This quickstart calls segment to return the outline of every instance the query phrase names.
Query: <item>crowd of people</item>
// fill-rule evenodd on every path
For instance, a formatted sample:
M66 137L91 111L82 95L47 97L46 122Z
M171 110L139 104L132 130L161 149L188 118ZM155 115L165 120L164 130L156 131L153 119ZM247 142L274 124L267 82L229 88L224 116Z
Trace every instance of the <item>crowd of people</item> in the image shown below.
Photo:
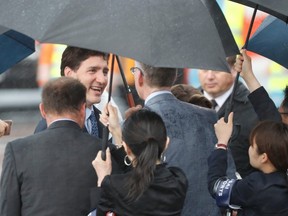
M227 214L242 215L288 215L288 182L287 178L288 158L287 93L278 110L266 91L261 85L253 73L251 60L245 50L241 50L242 55L226 58L230 68L230 73L223 71L199 70L199 78L201 85L199 89L183 84L174 85L177 75L177 68L158 68L137 61L131 70L134 76L136 90L144 105L132 107L127 110L123 122L121 114L114 103L109 102L100 110L98 109L101 98L108 82L109 57L106 53L68 46L63 53L61 61L61 78L49 81L44 87L42 93L42 101L39 107L43 119L38 124L33 135L10 142L6 145L0 184L0 216L41 215L78 215L155 216L180 216L202 215L219 216ZM232 111L226 123L224 118L228 102L231 98L235 77L239 71L247 86L239 81L233 99ZM107 141L106 158L103 157L103 131L106 127L113 137ZM4 134L9 125L0 119L0 137Z

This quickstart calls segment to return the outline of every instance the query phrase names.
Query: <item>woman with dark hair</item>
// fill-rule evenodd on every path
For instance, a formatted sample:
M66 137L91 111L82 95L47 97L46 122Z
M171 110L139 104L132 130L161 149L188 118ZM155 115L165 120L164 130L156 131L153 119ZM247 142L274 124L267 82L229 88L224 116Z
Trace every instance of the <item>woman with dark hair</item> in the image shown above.
M216 144L216 148L211 154L208 160L209 169L208 174L208 185L210 193L216 200L217 206L226 208L239 209L237 216L273 216L288 216L288 181L287 177L288 161L288 126L281 122L265 121L258 124L253 130L250 135L250 144L249 153L250 165L259 170L252 173L246 177L240 180L230 179L226 177L227 159L227 144L231 135L233 127L233 114L229 115L228 123L225 123L223 118L218 121L215 125L215 130L218 140L218 144Z
M145 216L180 215L184 203L187 187L187 181L185 175L179 168L173 167L167 168L165 164L161 163L161 155L169 143L164 123L161 117L154 112L144 109L137 111L127 118L122 127L122 136L120 125L118 121L116 108L109 104L107 108L109 114L101 117L102 122L108 125L110 131L115 139L116 143L121 142L127 154L124 159L124 163L132 166L131 171L124 174L110 175L111 171L110 151L108 149L106 162L101 159L101 153L98 154L96 158L92 163L98 176L98 185L100 192L100 196L97 208L97 216L104 215L110 211L119 216L123 215L128 216Z
M177 84L173 86L172 85L171 90L172 94L178 99L185 102L208 108L212 108L213 104L202 94L200 90L197 89L190 85L186 84Z

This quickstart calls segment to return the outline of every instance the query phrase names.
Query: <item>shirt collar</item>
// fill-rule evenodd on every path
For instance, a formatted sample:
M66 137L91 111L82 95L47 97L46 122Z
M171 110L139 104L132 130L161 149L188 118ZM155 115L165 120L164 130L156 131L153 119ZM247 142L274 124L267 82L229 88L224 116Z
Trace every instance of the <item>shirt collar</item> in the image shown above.
M158 95L166 93L171 94L172 94L171 91L165 90L159 90L161 91L156 91L150 94L146 99L144 104L146 105L149 100Z
M217 107L220 107L218 108L222 107L222 106L225 102L232 92L233 91L234 83L225 93L215 98L214 98L211 96L205 91L204 92L204 96L210 100L214 99L216 101L217 105Z

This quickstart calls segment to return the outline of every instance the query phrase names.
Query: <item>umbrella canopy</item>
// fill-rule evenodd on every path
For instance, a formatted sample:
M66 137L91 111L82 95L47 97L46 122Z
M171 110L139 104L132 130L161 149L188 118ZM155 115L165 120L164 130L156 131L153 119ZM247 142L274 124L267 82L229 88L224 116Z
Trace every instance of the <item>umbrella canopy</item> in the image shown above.
M279 0L275 1L271 0L230 0L241 4L246 5L250 7L255 8L258 6L258 9L265 12L270 14L281 19L286 22L288 22L288 1L286 0Z
M1 58L0 67L0 74L4 72L11 67L17 63L31 54L35 51L35 44L34 40L27 36L13 30L11 30L3 26L0 26L0 60Z
M288 69L288 27L286 23L279 19L273 16L267 16L261 24L249 41L249 46L247 49L254 52L266 57L274 61Z
M238 54L239 51L229 27L221 10L216 1L206 0L128 0L124 1L114 0L51 0L47 1L31 0L9 0L1 3L0 12L0 24L19 31L41 42L63 44L107 52L135 59L150 65L161 67L196 68L228 71L225 57Z

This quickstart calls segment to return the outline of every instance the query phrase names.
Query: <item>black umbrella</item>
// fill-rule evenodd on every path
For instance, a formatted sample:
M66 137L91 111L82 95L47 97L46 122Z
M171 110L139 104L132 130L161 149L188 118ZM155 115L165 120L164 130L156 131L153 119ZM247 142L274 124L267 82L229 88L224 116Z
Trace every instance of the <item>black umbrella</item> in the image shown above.
M13 30L7 28L3 26L0 26L0 60L1 58L0 67L0 74L4 72L11 67L17 63L31 54L35 51L35 41L31 38L27 36Z
M208 0L130 0L123 1L115 0L51 0L47 1L29 0L11 0L1 2L0 13L0 24L21 32L41 42L64 44L107 52L131 58L153 66L187 68L196 68L220 70L228 71L228 67L225 58L232 55L236 55L239 51L232 34L219 6L216 1Z

